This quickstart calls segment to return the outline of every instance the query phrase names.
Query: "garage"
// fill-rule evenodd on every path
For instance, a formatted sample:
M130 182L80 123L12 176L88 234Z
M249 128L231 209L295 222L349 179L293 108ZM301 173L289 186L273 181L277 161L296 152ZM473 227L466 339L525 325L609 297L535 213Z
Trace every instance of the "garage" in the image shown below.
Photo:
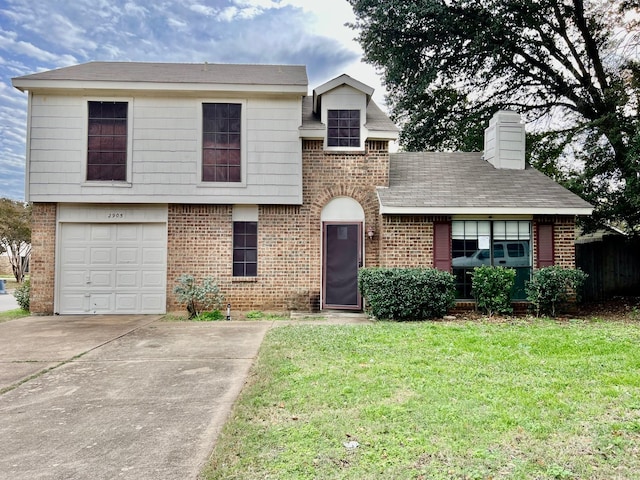
M153 314L164 313L166 309L166 223L155 222L147 223L127 223L123 220L133 215L126 215L126 210L121 208L114 216L118 223L60 222L58 231L57 310L58 314Z

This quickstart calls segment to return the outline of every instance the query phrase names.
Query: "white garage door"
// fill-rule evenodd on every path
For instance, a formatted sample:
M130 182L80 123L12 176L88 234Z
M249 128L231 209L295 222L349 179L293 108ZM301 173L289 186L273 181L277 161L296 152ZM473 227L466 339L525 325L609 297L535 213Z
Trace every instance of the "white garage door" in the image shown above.
M164 313L166 308L166 225L158 223L124 224L107 224L63 223L60 230L59 293L59 314L147 314Z

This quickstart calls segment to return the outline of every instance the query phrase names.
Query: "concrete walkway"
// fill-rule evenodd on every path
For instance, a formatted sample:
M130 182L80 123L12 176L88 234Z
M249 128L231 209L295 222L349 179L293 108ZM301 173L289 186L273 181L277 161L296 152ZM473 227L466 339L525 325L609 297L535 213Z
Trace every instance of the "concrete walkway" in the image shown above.
M0 323L0 476L13 480L54 479L195 479L205 463L240 391L266 332L273 324L261 322L169 323L152 316L111 316L31 317Z
M4 294L0 294L0 312L12 310L20 308L14 296L12 290L11 292L7 291L8 292Z

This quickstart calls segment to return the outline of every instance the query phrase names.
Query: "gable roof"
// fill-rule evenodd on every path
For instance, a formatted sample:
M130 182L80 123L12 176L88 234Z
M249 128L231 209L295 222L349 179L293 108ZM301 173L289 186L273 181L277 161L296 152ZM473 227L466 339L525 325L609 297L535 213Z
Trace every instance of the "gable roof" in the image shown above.
M127 62L90 62L88 63L12 78L13 85L21 91L37 88L79 88L88 84L102 86L127 86L131 88L139 88L146 84L150 88L158 88L158 84L181 86L191 85L201 89L214 85L219 87L238 86L266 87L270 91L294 92L306 94L308 85L306 67L301 65L268 65L167 63Z
M346 74L343 74L317 87L313 91L313 108L314 112L318 112L320 107L321 98L323 94L327 93L343 85L347 85L363 93L366 97L366 101L368 105L374 92L373 88L353 78Z
M438 215L467 214L547 214L588 215L594 210L590 204L529 165L523 170L497 169L482 159L482 153L460 153L403 152L391 154L389 187L379 187L377 191L382 214L434 214Z

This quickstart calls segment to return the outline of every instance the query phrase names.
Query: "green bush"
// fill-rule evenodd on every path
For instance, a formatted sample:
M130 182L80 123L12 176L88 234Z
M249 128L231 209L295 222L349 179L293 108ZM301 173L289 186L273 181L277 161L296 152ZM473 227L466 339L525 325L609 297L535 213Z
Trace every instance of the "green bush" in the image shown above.
M177 280L178 283L173 290L177 297L178 301L186 305L190 320L199 316L205 311L219 309L224 301L224 296L220 293L220 289L212 277L205 277L199 285L192 274L183 274Z
M474 268L472 276L472 294L476 300L477 308L485 313L490 317L495 313L505 314L513 312L511 304L511 292L515 283L516 270L499 266L480 266Z
M195 317L194 320L201 321L217 321L222 320L226 318L224 314L219 310L215 310L206 312L202 312L199 316Z
M29 311L30 309L30 280L25 280L21 285L16 288L13 294L17 301L17 302L22 310Z
M442 317L455 302L455 279L451 273L429 268L364 268L359 271L358 285L361 293L365 299L368 310L378 319L411 320L419 320Z
M551 266L542 268L534 272L531 281L527 283L526 287L527 299L532 305L537 316L543 314L555 317L559 310L566 305L571 295L575 296L576 301L579 301L579 293L587 275L579 269L568 269L557 266Z

